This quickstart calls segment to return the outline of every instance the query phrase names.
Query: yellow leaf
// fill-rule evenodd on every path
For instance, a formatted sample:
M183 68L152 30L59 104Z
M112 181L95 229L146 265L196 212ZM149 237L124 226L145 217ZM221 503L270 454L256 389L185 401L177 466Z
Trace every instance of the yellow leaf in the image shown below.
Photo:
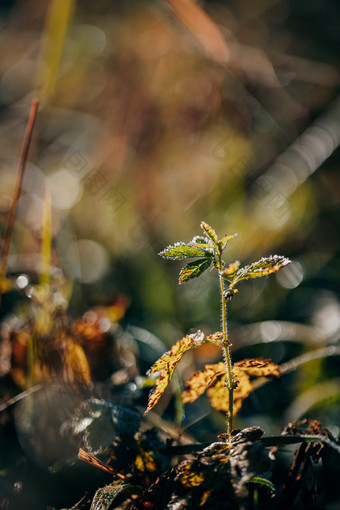
M209 491L205 491L202 496L199 506L203 506L209 498L212 492L212 490L207 490Z
M225 413L229 412L229 391L226 385L226 375L224 375L219 377L211 388L209 388L207 393L210 401L213 408L221 412ZM252 386L250 382L247 374L236 369L234 372L234 377L236 385L233 391L233 414L236 415L241 408L243 400L248 397L252 390Z
M229 407L229 392L226 386L226 376L224 375L218 378L213 386L208 389L207 394L209 398L212 407L217 410L221 412L228 413Z
M194 344L195 340L193 335L188 335L183 338L179 340L173 345L171 349L155 362L148 372L148 374L152 374L158 372L158 371L168 367L169 364L178 363L178 362L186 351L191 348Z
M0 273L0 294L2 294L9 291L10 290L14 287L13 283L7 278L3 276Z
M223 342L224 338L224 333L220 331L216 332L207 336L206 339L208 342L213 343L217 343L221 344Z
M188 463L181 467L181 471L179 476L178 477L178 478L182 484L186 487L195 487L201 485L204 480L204 475L202 472L198 472L198 473L193 470L193 466L191 461L188 462Z
M204 370L196 372L186 383L187 390L182 393L182 399L183 403L194 402L198 397L204 393L207 388L211 386L218 376L224 375L225 371L225 365L223 362L217 363L219 364L206 365Z
M248 397L251 392L253 388L250 382L249 377L246 373L241 370L238 370L238 366L234 366L234 378L236 383L236 387L233 391L233 397L234 405L233 414L236 415L240 409L242 405L244 399Z
M226 385L226 380L225 365L223 361L219 363L211 365L206 365L204 370L196 372L186 383L187 389L182 395L183 403L193 402L195 400L207 390L208 397L213 408L221 412L229 412L229 391ZM248 397L252 390L252 386L248 374L237 366L234 366L234 377L236 386L233 391L233 406L235 415L240 410L243 400Z
M189 349L200 346L204 341L204 335L201 331L193 335L188 335L177 341L175 345L154 364L149 371L148 374L152 374L161 371L157 380L156 381L156 386L150 394L147 408L144 415L154 407L161 397L170 381L175 368L183 356Z
M141 449L140 450L140 454L136 456L135 462L135 466L138 470L142 472L151 471L153 472L157 470L157 466L156 462L150 453L147 452Z
M246 359L236 363L235 368L241 369L249 375L259 377L263 376L265 377L272 376L279 377L280 375L279 366L271 361L271 360L259 358L253 359Z
M206 391L212 407L220 412L229 413L229 392L226 382L226 369L224 361L219 363L205 366L204 370L196 372L186 383L186 390L182 394L182 399L183 403L193 402ZM276 377L280 375L278 365L262 358L248 359L235 363L233 368L235 387L233 390L233 414L236 415L241 408L243 400L249 396L253 389L249 376L267 376ZM210 336L217 339L221 333L216 333Z
M64 380L70 383L90 383L91 381L90 371L87 359L85 354L81 346L75 342L72 338L66 338L66 347L64 353L64 360L63 366L64 376Z

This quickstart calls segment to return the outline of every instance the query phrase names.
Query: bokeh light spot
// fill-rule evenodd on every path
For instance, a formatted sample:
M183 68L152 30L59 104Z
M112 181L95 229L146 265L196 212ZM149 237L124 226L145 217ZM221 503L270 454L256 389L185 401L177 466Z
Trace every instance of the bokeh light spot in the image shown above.
M49 183L51 192L52 206L61 210L68 210L77 203L81 196L82 187L77 178L70 173L67 169L60 169L51 174L49 178Z
M276 277L281 286L288 289L292 289L297 287L303 279L304 275L304 271L302 265L296 261L292 261L289 265L283 268L277 273Z
M29 283L29 279L27 275L25 274L21 274L16 278L16 282L15 282L18 289L22 289L26 288Z
M103 246L93 240L85 239L81 239L71 244L65 254L66 262L70 276L74 278L78 278L82 283L93 283L102 277L108 268L109 262L109 258L107 253Z

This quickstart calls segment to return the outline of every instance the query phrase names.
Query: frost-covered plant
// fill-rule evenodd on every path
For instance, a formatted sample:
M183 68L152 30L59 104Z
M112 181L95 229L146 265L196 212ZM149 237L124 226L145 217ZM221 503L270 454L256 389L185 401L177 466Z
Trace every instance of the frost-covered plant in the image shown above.
M277 377L281 374L276 364L262 358L248 359L232 364L230 350L231 344L228 338L227 321L227 304L238 291L237 287L240 282L244 280L266 276L277 271L288 264L290 260L282 256L276 255L265 257L249 265L240 268L240 261L235 261L227 265L222 259L222 255L230 240L237 235L226 235L219 239L214 229L202 220L201 225L204 235L196 236L188 243L179 242L165 248L160 254L164 258L173 260L180 259L195 258L180 271L178 283L182 284L200 275L211 266L217 270L220 285L221 315L222 330L206 336L201 330L194 334L190 334L181 339L150 368L149 375L159 373L157 378L155 387L150 394L147 408L145 414L153 408L164 392L172 377L175 368L186 352L204 344L214 344L220 346L223 354L223 362L215 364L206 365L204 370L196 372L186 383L186 389L181 396L184 403L194 401L207 390L212 407L226 414L227 418L227 435L231 434L233 422L233 417L240 409L243 401L251 392L253 388L249 377Z

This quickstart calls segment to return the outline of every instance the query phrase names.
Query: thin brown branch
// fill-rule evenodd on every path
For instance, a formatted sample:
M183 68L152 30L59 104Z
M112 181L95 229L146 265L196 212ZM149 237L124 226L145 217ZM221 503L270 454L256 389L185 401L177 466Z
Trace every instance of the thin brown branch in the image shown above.
M7 270L7 266L8 256L12 238L14 224L16 216L18 202L21 194L23 180L26 164L29 149L38 108L38 101L35 97L32 102L29 116L25 132L17 169L17 177L16 181L9 213L8 223L1 256L0 277L5 277Z
M115 469L99 460L99 459L92 454L80 448L78 454L78 458L83 461L96 467L121 479L121 480L125 480L126 476L116 471Z

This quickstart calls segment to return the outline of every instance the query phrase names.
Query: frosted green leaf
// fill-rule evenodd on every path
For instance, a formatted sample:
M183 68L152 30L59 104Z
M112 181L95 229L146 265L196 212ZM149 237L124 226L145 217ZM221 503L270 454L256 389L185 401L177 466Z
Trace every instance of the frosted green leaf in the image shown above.
M212 256L214 252L214 248L212 244L205 243L207 244L199 243L192 243L191 241L190 246L192 246L205 251L206 255L210 255Z
M211 256L214 254L206 249L205 246L199 247L184 243L180 242L167 247L158 254L163 257L169 259L180 259L194 257Z
M205 236L203 236L197 235L199 236L195 236L189 244L194 244L192 245L199 244L206 244L210 246L211 247L213 247L213 244L209 238Z
M189 246L193 246L206 251L213 256L214 252L214 245L211 240L207 237L203 236L195 236L188 244Z
M290 263L289 259L282 256L275 255L260 259L260 260L242 268L238 270L233 280L231 287L240 281L252 278L256 278L263 277L278 271L281 268L285 266Z
M223 237L219 242L219 245L223 251L224 249L230 240L237 236L237 234L232 234L234 235L228 235Z
M214 244L218 244L218 237L214 229L209 225L206 222L202 221L201 223L201 227L206 233L213 242Z
M212 262L212 258L203 258L190 263L181 270L179 277L179 283L181 284L191 279L199 276L210 266Z

